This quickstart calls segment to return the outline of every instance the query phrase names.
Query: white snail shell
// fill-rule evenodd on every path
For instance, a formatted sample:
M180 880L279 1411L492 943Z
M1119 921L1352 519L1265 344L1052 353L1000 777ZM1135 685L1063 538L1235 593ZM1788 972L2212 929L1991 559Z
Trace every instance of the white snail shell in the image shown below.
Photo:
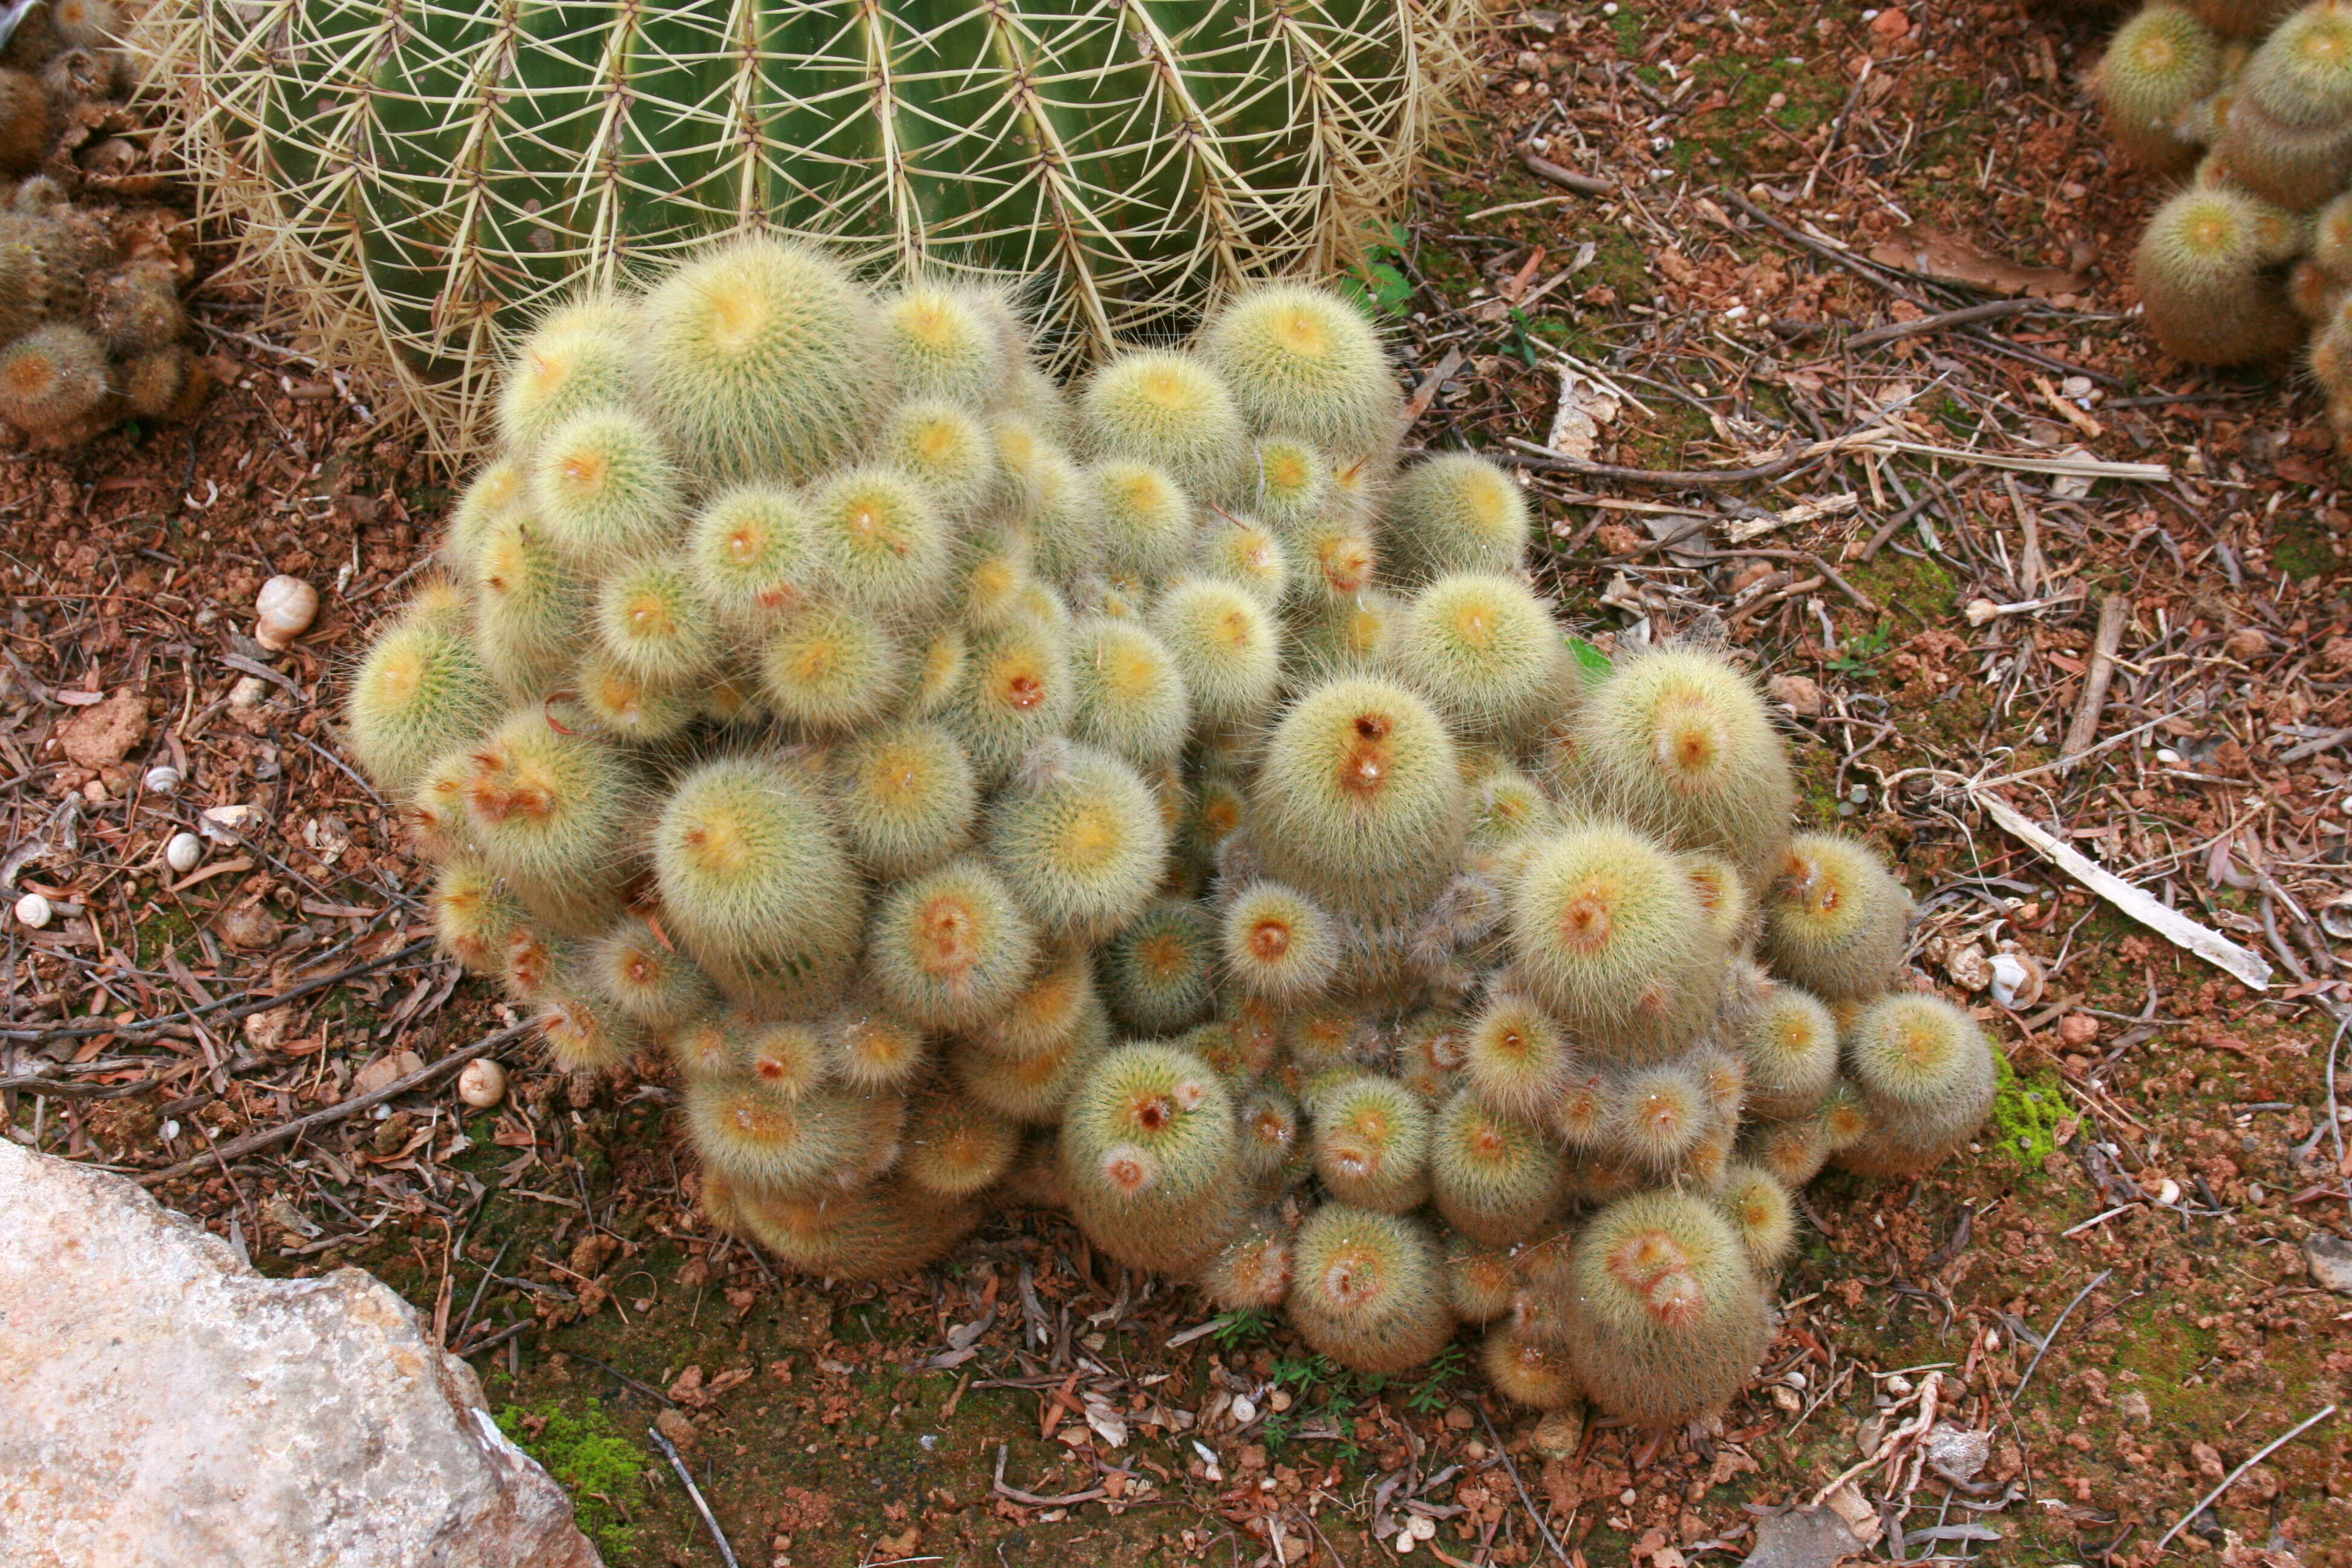
M268 579L261 587L256 600L255 640L272 651L282 650L313 624L319 608L319 594L309 583L294 576L280 574Z
M53 910L50 901L41 894L28 892L16 900L13 910L18 922L31 929L40 929L46 927L52 918Z
M457 1086L458 1096L467 1105L478 1109L485 1109L498 1105L505 1095L507 1075L503 1068L494 1060L479 1058L469 1063L460 1072Z
M168 764L159 764L149 769L143 776L143 787L148 793L162 795L175 793L184 779L180 770Z
M173 836L164 848L164 861L174 873L184 873L193 868L204 856L204 843L195 834L184 831Z

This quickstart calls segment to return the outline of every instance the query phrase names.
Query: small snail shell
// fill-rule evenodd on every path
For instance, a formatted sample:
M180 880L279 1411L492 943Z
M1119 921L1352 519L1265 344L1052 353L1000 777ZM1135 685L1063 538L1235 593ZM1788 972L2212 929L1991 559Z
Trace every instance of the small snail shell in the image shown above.
M164 861L174 873L184 873L192 869L204 856L203 841L194 834L184 831L173 836L164 848Z
M255 640L271 651L282 650L311 626L318 613L319 598L316 589L300 578L282 574L270 578L260 589L256 601Z
M143 787L149 794L168 795L175 793L184 779L180 770L168 764L159 764L147 770L143 777Z
M28 892L16 900L13 910L18 922L31 929L42 929L50 922L53 912L51 902L42 894Z
M460 1072L457 1086L458 1096L467 1106L485 1110L499 1104L505 1095L507 1075L503 1068L495 1061L482 1058L468 1063Z

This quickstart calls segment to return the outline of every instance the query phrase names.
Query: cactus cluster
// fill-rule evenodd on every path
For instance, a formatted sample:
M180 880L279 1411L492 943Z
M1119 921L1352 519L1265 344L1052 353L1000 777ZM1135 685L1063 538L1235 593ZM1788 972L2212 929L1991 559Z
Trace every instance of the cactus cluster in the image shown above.
M881 297L795 241L734 241L627 293L578 299L543 320L504 373L500 448L456 506L436 582L382 631L352 679L348 743L441 864L432 906L447 950L541 1011L552 1059L567 1070L665 1060L711 1221L823 1276L884 1276L937 1256L995 1205L1057 1203L1111 1258L1192 1279L1224 1307L1281 1308L1317 1350L1366 1371L1409 1367L1478 1324L1496 1385L1537 1405L1582 1397L1643 1423L1685 1419L1734 1393L1770 1333L1769 1275L1792 1240L1790 1192L1835 1158L1873 1173L1916 1173L1966 1141L1990 1098L1992 1056L1966 1013L1893 986L1911 906L1895 879L1852 841L1793 832L1784 746L1746 677L1702 648L1634 652L1595 682L1520 568L1529 513L1511 475L1466 453L1400 462L1400 395L1377 333L1336 296L1282 284L1233 297L1188 348L1116 356L1068 398L1032 363L1019 318L992 292L926 281Z
M2120 26L2092 75L2116 142L2140 165L2187 180L2152 216L2134 252L2133 273L2150 331L2166 353L2190 363L2233 364L2286 356L2307 343L2307 364L2327 396L2329 418L2340 443L2352 442L2352 321L2346 318L2347 290L2352 290L2352 2L2319 0L2299 6L2273 0L2155 0Z
M135 213L78 204L70 188L79 171L57 151L71 122L89 105L120 96L128 88L127 67L114 46L119 21L108 0L61 0L27 10L0 48L0 175L14 182L0 187L0 420L37 446L60 446L86 439L126 416L174 420L191 414L206 391L207 374L185 343L189 325L179 297L186 266L157 245L154 229Z

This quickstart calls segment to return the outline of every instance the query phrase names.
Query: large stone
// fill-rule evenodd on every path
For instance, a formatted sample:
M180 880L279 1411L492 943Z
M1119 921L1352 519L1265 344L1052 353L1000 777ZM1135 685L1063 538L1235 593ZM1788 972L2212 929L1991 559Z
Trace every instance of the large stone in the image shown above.
M0 1137L0 1563L26 1568L600 1568L598 1553L572 1524L571 1501L553 1479L497 1431L470 1368L429 1342L416 1313L380 1281L352 1268L309 1280L276 1281L255 1273L228 1246L121 1178L29 1152Z

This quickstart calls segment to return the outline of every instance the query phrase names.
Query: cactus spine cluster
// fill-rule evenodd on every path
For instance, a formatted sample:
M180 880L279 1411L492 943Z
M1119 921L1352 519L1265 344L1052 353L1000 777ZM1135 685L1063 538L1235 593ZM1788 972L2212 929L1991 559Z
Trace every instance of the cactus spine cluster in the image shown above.
M1738 1389L1770 1332L1769 1277L1794 1241L1790 1192L1830 1162L1911 1175L1966 1142L1990 1094L1990 1048L1964 1013L1893 987L1911 906L1891 874L1852 841L1791 832L1789 761L1750 682L1720 657L1684 647L1627 653L1596 683L1517 565L1529 526L1517 482L1468 453L1400 463L1398 389L1372 329L1338 299L1290 286L1239 295L1189 349L1114 359L1066 404L998 296L932 281L878 298L814 250L738 240L632 294L603 294L552 314L509 369L505 445L459 502L444 551L449 574L382 630L351 682L350 744L442 863L432 910L447 950L541 1011L556 1066L599 1072L633 1059L675 1078L708 1219L816 1274L873 1278L921 1265L999 1205L1049 1194L1110 1258L1188 1278L1225 1306L1281 1307L1317 1351L1370 1372L1426 1361L1465 1323L1485 1325L1484 1365L1507 1397L1547 1407L1580 1397L1642 1423L1703 1415Z
M184 342L190 331L180 292L192 268L163 244L152 213L107 205L72 156L75 134L102 104L129 91L130 70L115 44L122 24L109 0L78 0L77 5L34 7L0 46L0 420L41 447L87 440L128 416L152 420L184 419L202 402L210 378Z

